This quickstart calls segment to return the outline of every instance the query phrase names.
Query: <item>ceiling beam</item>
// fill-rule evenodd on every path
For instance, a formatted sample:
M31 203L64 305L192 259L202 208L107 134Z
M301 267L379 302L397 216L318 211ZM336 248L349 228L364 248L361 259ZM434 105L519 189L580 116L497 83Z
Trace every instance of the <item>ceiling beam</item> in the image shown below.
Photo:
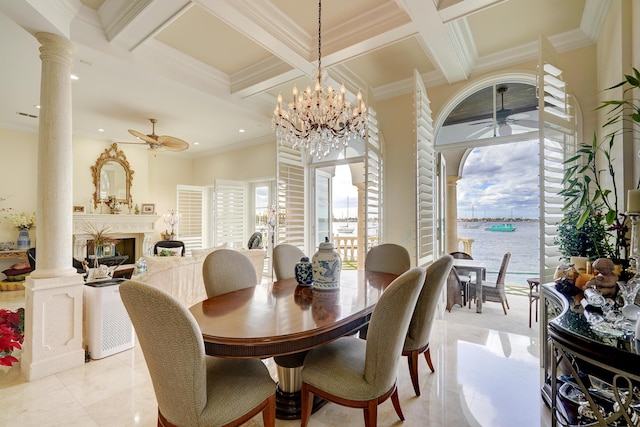
M13 1L0 1L0 10L8 16L15 22L27 31L32 34L39 32L46 32L70 38L71 28L71 23L79 11L83 7L79 0L57 0L45 1L29 0Z
M190 0L174 0L169 2L160 0L113 0L105 2L99 9L98 14L108 40L116 43L128 50L132 51L154 36L187 10L193 5Z
M452 41L451 36L441 19L438 11L433 1L427 0L402 0L402 4L409 14L417 27L424 46L425 46L432 62L443 74L449 83L453 83L459 81L467 79L469 75L470 65L472 59L466 58L463 53L465 49L460 48L464 42L463 40Z
M447 23L466 16L503 2L508 0L463 0L445 7L439 10L439 14L442 22Z

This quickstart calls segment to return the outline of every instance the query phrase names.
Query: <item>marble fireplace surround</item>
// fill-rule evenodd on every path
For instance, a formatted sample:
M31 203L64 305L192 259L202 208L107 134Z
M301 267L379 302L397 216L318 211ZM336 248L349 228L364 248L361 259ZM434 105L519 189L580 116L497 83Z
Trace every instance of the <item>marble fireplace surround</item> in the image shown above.
M139 259L141 256L151 254L153 248L154 238L156 231L155 226L156 222L160 217L156 215L109 214L73 214L73 256L78 259L84 259L87 255L86 241L93 240L91 234L87 233L88 228L86 224L91 224L98 229L108 229L108 236L118 239L131 238L135 239L135 259Z

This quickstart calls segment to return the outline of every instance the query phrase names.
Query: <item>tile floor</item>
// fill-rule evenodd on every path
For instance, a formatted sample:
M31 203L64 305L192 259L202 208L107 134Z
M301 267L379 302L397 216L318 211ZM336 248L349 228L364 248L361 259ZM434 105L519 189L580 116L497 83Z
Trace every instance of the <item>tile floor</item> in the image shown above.
M483 314L475 314L473 310L457 307L435 323L431 338L432 356L437 371L431 374L423 359L420 363L422 397L414 396L404 357L399 367L399 391L405 422L399 421L389 400L379 406L378 426L455 426L509 427L550 426L549 411L541 400L539 391L540 373L538 354L538 328L528 329L528 300L524 297L510 297L511 309L508 316L503 315L499 304L485 304ZM0 367L0 426L156 426L157 409L153 389L142 353L137 346L133 349L33 382L26 382L16 366L10 369ZM361 411L328 404L311 416L309 427L364 425ZM23 301L0 294L0 308L17 308ZM276 421L276 427L298 426L300 421ZM248 421L247 426L262 426L261 417ZM521 333L509 332L515 325Z

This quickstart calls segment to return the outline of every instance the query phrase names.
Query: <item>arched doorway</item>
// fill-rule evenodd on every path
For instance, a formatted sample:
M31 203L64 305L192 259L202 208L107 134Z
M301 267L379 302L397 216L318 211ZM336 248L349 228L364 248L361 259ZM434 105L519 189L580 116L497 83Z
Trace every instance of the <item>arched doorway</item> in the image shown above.
M454 97L444 110L437 122L436 147L447 160L448 174L447 252L462 250L483 259L488 265L488 280L496 275L505 251L513 253L507 282L526 285L526 278L536 276L540 268L538 245L540 233L539 220L540 191L538 170L539 166L538 102L534 76L530 75L498 76L472 84Z

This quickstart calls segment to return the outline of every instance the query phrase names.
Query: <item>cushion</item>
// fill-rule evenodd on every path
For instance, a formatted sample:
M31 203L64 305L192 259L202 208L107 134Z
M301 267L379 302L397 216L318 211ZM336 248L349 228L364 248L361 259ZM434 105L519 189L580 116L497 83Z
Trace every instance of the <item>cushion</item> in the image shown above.
M27 267L25 268L18 269L14 268L10 268L2 271L6 276L12 276L23 275L31 272L31 268L27 265Z
M182 256L182 247L170 248L160 248L159 246L158 251L158 256Z
M28 276L28 273L24 274L23 274L11 276L7 276L5 280L7 282L21 282L25 280L26 276Z
M26 262L22 262L14 264L9 268L13 269L23 269L30 268L30 264L29 263L25 261Z

